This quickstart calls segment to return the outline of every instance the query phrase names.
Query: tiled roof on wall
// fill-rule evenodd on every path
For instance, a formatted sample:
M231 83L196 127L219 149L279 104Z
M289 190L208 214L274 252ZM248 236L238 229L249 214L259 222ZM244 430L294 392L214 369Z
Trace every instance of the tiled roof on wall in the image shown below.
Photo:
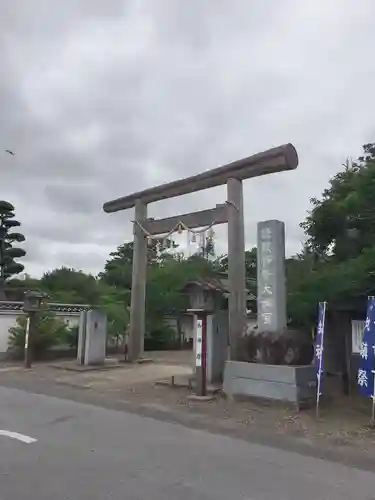
M83 304L69 304L49 303L47 309L54 312L67 313L79 313L83 311L92 309L92 306ZM14 301L0 301L0 311L23 311L24 302Z

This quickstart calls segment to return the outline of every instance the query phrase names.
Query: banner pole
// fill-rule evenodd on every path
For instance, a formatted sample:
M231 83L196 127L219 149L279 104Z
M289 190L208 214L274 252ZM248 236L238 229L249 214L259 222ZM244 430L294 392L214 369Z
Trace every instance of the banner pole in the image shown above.
M371 419L370 423L372 427L373 426L375 425L375 370L372 370L372 372L374 379L374 387L372 397L372 408ZM373 348L374 348L375 351L375 345Z
M319 361L318 369L317 384L316 409L316 419L319 419L320 413L319 409L320 409L321 382L322 370L322 364L324 352L324 338L325 322L326 306L327 302L325 300L323 303L322 325L321 344L321 353ZM316 352L315 355L316 357Z
M373 376L373 394L371 395L372 401L371 417L370 424L372 426L374 426L375 420L375 370L371 370L371 372ZM374 296L368 296L368 301L373 300L374 298ZM375 353L375 345L373 345L372 348L374 351L374 355Z
M359 393L367 398L372 398L370 426L375 426L375 371L374 367L375 361L375 326L375 305L374 296L368 296L365 324L359 351L359 365L357 373L357 389ZM371 388L371 382L373 385Z
M375 422L375 370L372 370L373 378L373 393L371 397L372 397L372 403L371 418L370 425L373 426L374 426ZM368 296L368 300L373 300L374 298L374 296ZM373 345L372 348L375 355L375 345Z

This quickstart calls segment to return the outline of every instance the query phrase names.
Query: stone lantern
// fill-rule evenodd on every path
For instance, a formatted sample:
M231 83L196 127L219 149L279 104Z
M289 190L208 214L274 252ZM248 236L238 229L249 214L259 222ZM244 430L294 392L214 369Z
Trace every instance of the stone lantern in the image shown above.
M37 291L29 291L25 293L24 298L24 304L23 308L24 312L29 313L34 313L40 311L43 307L45 301L47 297L47 295L41 292Z
M194 314L194 323L195 369L197 384L197 392L198 396L207 397L207 377L212 382L213 367L218 364L214 354L217 350L214 345L217 341L218 335L216 335L218 328L213 329L213 323L216 313L220 308L225 291L219 280L213 279L189 281L184 287L183 292L187 294L189 301L188 313ZM224 348L227 348L227 332L225 332Z
M220 302L222 299L224 290L216 286L209 284L206 282L195 281L197 282L190 282L186 285L184 289L188 296L190 305L189 310L190 312L197 311L204 311L207 313L211 313L218 309Z

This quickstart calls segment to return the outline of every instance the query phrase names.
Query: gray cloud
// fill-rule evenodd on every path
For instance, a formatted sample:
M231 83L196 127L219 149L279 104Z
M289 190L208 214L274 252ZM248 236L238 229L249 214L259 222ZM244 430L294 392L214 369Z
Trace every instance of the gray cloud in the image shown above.
M298 226L309 207L309 197L319 195L347 155L357 156L363 143L375 140L372 103L375 78L373 15L375 6L372 0L337 0L302 3L297 0L275 1L220 0L180 2L170 0L131 2L116 0L69 0L52 3L47 0L3 0L0 22L0 53L3 69L0 84L0 149L11 148L17 152L16 158L0 156L2 196L15 204L27 238L27 270L33 274L63 264L98 272L112 248L131 237L131 211L110 215L102 213L102 203L127 193L199 172L291 140L301 156L298 171L248 181L245 186L246 243L250 246L256 242L256 221L275 217L286 221L288 253L298 251L302 234ZM156 217L211 207L225 200L224 187L150 205L150 216ZM218 250L225 251L225 227L217 228Z

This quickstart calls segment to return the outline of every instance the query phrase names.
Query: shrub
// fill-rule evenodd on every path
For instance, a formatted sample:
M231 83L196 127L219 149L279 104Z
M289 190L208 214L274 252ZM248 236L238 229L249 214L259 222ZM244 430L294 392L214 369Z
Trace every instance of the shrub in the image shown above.
M70 328L67 328L67 332L66 336L64 340L64 343L68 345L69 347L77 349L78 345L79 328L78 326L74 326Z
M47 310L37 314L35 329L32 340L33 355L37 358L41 357L47 350L58 345L65 344L68 342L70 331L69 327L52 313ZM9 329L9 334L8 345L10 350L20 354L24 353L25 336L26 322L27 316L24 315L17 318L17 325Z
M161 350L171 348L174 340L175 334L174 330L170 326L162 324L151 329L145 336L145 347L144 347L146 351L153 350Z

